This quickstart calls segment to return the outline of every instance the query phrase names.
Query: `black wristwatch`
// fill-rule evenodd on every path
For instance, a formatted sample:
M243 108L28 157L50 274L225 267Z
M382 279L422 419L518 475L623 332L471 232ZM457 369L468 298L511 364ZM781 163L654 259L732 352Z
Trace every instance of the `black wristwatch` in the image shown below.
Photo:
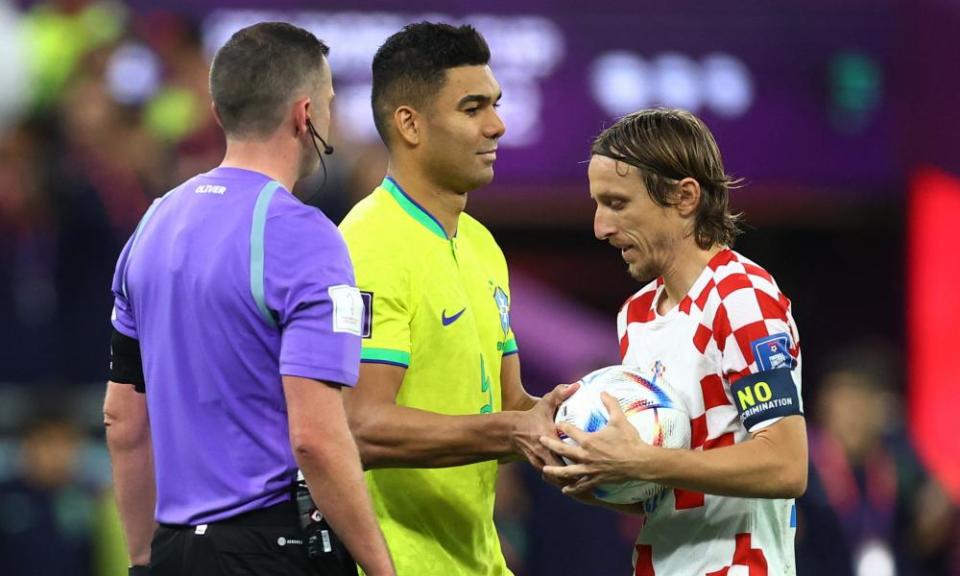
M149 566L143 565L135 565L129 567L128 572L128 576L150 576L151 572Z

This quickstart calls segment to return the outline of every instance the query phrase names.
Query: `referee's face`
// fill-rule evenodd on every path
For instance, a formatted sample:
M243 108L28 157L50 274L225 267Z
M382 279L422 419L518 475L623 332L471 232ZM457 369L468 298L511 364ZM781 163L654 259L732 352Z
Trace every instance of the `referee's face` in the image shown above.
M456 67L447 70L444 85L427 106L424 115L424 130L419 155L429 175L438 186L457 193L466 193L489 183L493 178L499 138L505 133L505 126L496 109L501 96L501 90L489 67L485 65Z
M674 262L684 236L685 224L672 207L663 207L653 201L637 168L605 156L594 155L589 163L588 176L591 196L597 204L594 223L595 236L619 249L631 276L643 283L663 275Z

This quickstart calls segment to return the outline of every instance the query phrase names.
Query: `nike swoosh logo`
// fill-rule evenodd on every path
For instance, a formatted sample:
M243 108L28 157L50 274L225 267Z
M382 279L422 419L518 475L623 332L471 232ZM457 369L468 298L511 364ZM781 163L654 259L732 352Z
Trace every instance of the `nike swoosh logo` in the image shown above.
M465 307L453 315L448 317L445 313L445 308L442 312L441 318L443 326L448 326L454 322L464 313L466 308Z

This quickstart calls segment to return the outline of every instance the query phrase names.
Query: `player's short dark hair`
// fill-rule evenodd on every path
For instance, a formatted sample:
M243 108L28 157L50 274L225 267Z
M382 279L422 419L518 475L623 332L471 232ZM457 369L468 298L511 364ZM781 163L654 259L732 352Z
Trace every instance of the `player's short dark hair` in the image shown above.
M214 57L210 73L210 91L224 130L227 135L241 137L270 135L283 120L283 108L297 90L318 81L330 48L308 31L284 22L264 22L244 28L234 34Z
M652 200L662 206L673 205L678 182L687 177L694 178L701 186L701 196L694 223L695 240L700 248L707 249L715 245L731 245L739 231L740 214L731 214L729 206L729 190L740 185L741 181L732 177L725 172L719 150L711 132L695 115L683 110L658 108L641 110L625 116L598 136L592 144L591 154L605 156L638 168Z
M444 84L447 69L462 66L475 66L486 65L490 58L489 48L484 38L472 26L464 25L457 27L441 23L421 22L409 25L388 38L375 54L372 65L372 107L376 128L384 142L389 144L389 120L396 108L405 104L420 108L428 104Z

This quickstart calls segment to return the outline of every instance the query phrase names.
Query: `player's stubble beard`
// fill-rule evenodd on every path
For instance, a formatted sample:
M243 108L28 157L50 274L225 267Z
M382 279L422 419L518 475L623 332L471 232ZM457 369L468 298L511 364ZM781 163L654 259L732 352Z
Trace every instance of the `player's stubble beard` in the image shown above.
M473 166L468 162L477 162L476 156L471 157L468 161L461 156L455 156L451 157L445 154L431 154L426 156L426 170L435 184L444 189L452 191L458 195L466 196L471 192L490 184L493 179L493 166L485 166L481 167Z
M645 263L643 264L628 264L628 274L640 283L645 284L659 277L661 274L655 266L649 263Z
M641 249L636 243L633 248L636 252L637 256L633 262L628 262L628 274L643 285L664 275L674 247L674 241L668 237L656 238Z

